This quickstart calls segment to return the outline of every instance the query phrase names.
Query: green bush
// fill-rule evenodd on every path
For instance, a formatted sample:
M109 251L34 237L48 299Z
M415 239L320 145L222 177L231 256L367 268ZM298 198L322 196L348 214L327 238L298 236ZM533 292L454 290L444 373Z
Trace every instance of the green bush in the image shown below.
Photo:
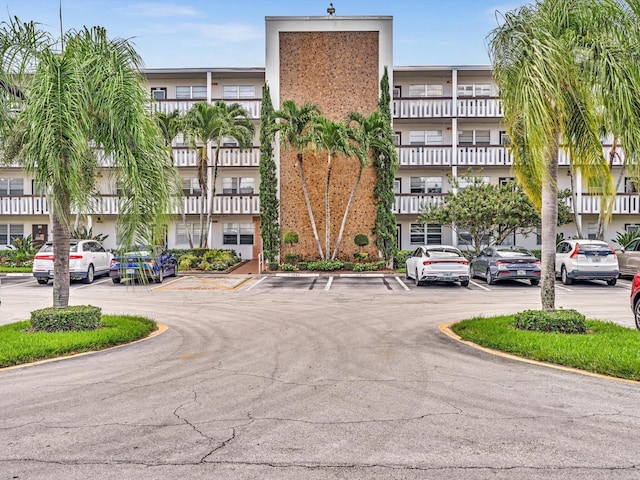
M360 262L364 261L368 258L369 254L366 252L357 252L355 253L354 254L354 259L356 262Z
M268 269L271 271L275 271L279 270L279 264L276 262L269 262L268 265Z
M357 246L361 248L368 245L369 243L369 239L367 235L360 233L356 234L354 238L354 242Z
M241 261L241 257L234 250L226 249L213 249L195 248L188 250L173 250L169 252L178 258L179 266L179 270L190 270L195 269L205 271L223 271Z
M343 262L336 260L319 260L321 261L309 262L307 266L308 270L312 270L313 271L317 270L322 271L331 271L338 270L343 268Z
M296 254L291 253L287 253L285 254L284 255L284 264L289 264L293 265L297 263L298 255Z
M279 269L282 271L294 271L296 270L296 266L292 264L286 263L279 265Z
M308 268L308 262L304 261L300 261L302 262L298 262L298 269L303 270L307 270Z
M101 308L88 305L81 305L79 306L69 306L65 308L56 308L50 307L43 309L32 311L30 320L33 331L39 331L51 332L58 331L70 331L93 330L97 329L100 325L101 317Z
M188 270L193 268L197 266L199 262L198 261L198 257L192 254L185 254L180 257L179 262L179 270Z
M377 261L379 262L361 263L357 264L353 266L353 271L357 272L370 271L377 271L383 269L385 265L383 261Z
M408 250L397 250L395 255L394 256L394 269L396 269L401 267L405 267L407 259L411 255L412 251Z
M354 270L354 264L351 262L344 262L342 268L345 270Z
M516 315L514 324L516 328L523 330L528 330L542 332L573 333L581 334L586 333L587 329L585 316L575 310L569 309L565 310L544 311L538 310L526 310Z

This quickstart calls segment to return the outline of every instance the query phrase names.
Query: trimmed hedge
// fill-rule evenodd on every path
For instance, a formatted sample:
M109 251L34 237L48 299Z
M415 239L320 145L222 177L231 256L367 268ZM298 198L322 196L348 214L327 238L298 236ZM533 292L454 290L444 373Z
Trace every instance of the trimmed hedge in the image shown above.
M32 311L30 320L33 331L55 332L56 331L71 331L94 330L100 326L101 316L101 308L88 305L81 305L79 306L69 306L65 308L58 308L50 307L38 310Z
M586 320L585 316L575 310L569 309L565 310L544 311L538 310L526 310L515 315L515 327L522 330L526 330L542 332L550 332L574 334L583 334L587 332Z

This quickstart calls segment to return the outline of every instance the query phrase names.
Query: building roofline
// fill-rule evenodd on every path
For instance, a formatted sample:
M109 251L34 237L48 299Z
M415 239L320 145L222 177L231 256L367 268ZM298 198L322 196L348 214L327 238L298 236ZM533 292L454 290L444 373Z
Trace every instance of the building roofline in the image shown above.
M312 20L323 21L346 20L378 20L383 19L388 20L392 20L393 16L389 15L371 16L346 16L326 15L324 16L266 16L264 21L307 21Z
M178 73L205 73L209 72L214 73L235 73L239 74L258 73L265 73L265 67L239 67L235 68L231 67L228 68L224 67L220 68L220 67L209 68L203 67L189 68L191 67L184 68L178 67L164 68L143 68L142 73L152 73L156 74L165 73L171 74Z
M408 66L392 66L393 71L410 72L437 71L448 70L478 70L489 71L493 70L492 65L488 64L479 64L475 65L430 65Z

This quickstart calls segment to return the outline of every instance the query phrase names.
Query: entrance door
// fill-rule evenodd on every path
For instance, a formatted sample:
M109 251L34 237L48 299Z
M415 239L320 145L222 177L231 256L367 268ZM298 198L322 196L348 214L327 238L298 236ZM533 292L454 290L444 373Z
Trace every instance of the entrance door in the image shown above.
M47 241L48 237L48 224L32 224L32 239L34 246L40 247Z

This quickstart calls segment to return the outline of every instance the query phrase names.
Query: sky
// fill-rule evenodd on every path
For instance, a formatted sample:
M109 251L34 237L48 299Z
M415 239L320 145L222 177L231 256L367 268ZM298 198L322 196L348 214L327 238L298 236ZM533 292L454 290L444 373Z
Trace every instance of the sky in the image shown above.
M60 36L60 5L62 5L62 25L64 31L94 26L105 27L109 36L130 39L143 59L145 68L202 68L265 67L265 16L327 16L328 0L158 0L153 1L89 0L0 0L2 21L16 16L22 21L35 21L55 35ZM393 16L394 66L431 65L485 65L490 63L486 45L487 34L498 25L499 17L495 12L505 13L525 4L531 4L534 0L332 0L338 16Z

